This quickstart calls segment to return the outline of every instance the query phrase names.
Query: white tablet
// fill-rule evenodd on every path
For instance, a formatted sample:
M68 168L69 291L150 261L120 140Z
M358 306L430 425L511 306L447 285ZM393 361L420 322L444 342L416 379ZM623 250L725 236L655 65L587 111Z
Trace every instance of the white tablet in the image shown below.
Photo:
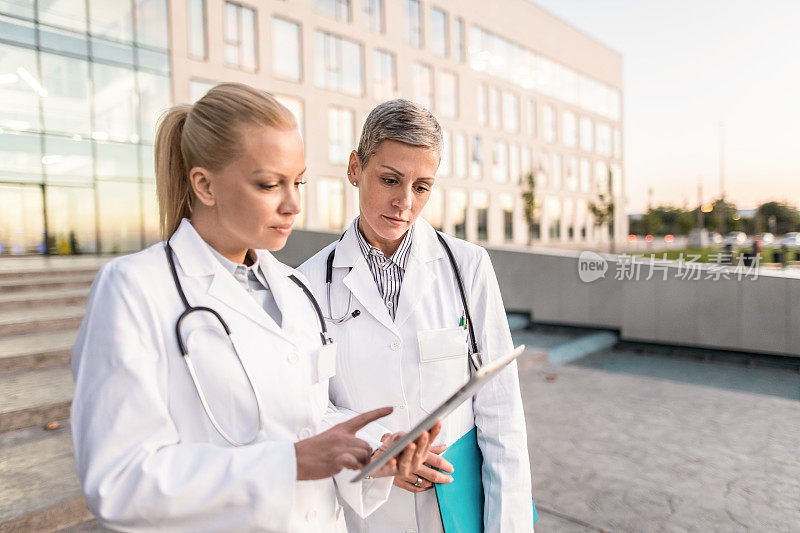
M472 375L471 379L436 409L409 431L376 459L364 467L350 482L356 482L372 474L388 462L391 458L399 456L408 444L416 439L423 432L445 417L466 400L471 397L485 384L505 367L519 356L525 350L525 345L520 345L509 354L483 366Z

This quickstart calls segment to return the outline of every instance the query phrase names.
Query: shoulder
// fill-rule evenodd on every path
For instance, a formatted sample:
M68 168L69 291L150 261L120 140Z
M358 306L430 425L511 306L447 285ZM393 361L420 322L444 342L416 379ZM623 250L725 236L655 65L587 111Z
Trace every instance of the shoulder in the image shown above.
M163 242L159 242L135 253L114 258L103 266L98 273L96 281L103 280L123 281L135 284L152 283L159 275L163 275L168 270L168 262Z
M300 265L297 269L302 274L313 284L323 283L325 278L325 274L328 257L339 241L334 241L319 251Z
M440 233L450 249L465 279L471 276L486 265L491 266L491 262L487 251L483 247L467 241L446 234Z

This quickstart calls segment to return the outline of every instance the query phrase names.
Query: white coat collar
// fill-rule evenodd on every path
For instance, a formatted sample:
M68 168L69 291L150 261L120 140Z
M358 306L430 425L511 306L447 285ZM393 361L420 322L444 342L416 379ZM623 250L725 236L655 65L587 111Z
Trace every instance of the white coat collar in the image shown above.
M285 327L293 321L287 315L286 311L293 303L293 284L287 277L295 271L274 258L268 250L255 250L263 273L268 282L278 306L284 315L283 328L276 323L269 315L242 287L236 280L212 254L206 243L187 219L183 219L178 228L169 241L175 253L177 261L185 275L191 277L200 277L213 276L207 290L208 295L217 299L233 310L243 315L262 327L272 330L292 342ZM189 297L190 304L196 305Z
M414 225L414 231L410 254L403 279L396 317L392 319L381 298L374 280L358 243L356 235L356 219L349 227L336 247L333 266L337 268L351 268L350 272L344 277L343 282L369 313L390 330L399 335L399 327L406 321L431 285L436 277L427 264L444 257L444 252L432 226L422 218L418 218Z

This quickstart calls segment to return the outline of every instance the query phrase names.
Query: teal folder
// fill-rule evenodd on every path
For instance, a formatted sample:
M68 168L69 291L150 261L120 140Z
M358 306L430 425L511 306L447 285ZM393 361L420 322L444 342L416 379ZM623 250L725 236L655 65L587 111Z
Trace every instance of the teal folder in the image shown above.
M435 489L445 533L476 533L483 532L484 495L481 472L483 459L477 440L477 428L473 428L441 454L454 466L453 482L445 484L436 484ZM539 518L534 504L533 510L534 524Z

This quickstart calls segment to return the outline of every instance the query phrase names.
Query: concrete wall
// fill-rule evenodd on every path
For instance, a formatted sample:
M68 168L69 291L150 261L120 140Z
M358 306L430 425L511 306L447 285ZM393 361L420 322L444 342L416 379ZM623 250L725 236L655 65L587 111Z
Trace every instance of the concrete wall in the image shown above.
M580 281L578 274L578 252L535 249L528 251L489 249L507 310L531 312L537 322L618 329L622 339L795 356L800 356L800 308L794 303L800 301L800 276L782 272L759 270L757 279L744 278L738 281L736 274L729 274L731 279L714 279L713 271L701 270L701 280L686 280L678 278L679 271L676 262L667 267L666 275L656 271L648 281L649 267L642 265L639 279L617 280L618 264L616 256L605 255L609 265L605 277L591 282ZM296 265L340 236L334 233L295 231L286 249L275 255L289 264Z

